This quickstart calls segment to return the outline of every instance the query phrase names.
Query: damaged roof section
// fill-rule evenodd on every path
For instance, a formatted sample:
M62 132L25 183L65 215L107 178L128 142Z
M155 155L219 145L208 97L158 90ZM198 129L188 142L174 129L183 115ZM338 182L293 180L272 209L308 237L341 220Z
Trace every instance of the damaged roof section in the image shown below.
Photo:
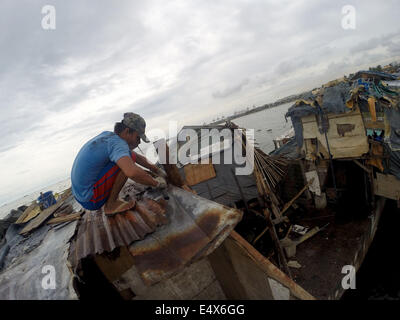
M167 189L169 198L166 215L170 222L155 231L140 242L135 242L129 246L129 250L133 257L134 265L138 273L145 284L150 285L170 277L192 263L206 256L216 249L230 233L241 219L243 214L238 210L233 209L195 195L182 189L171 186Z
M70 260L73 267L76 268L80 260L86 257L105 252L110 252L116 248L122 246L127 246L133 242L144 238L147 234L155 231L157 227L169 222L165 215L165 208L166 204L163 199L154 200L143 196L143 199L138 200L134 210L130 210L110 216L106 216L102 210L94 211L86 211L81 220L78 229L71 246L70 255Z
M80 260L88 256L109 252L120 246L126 246L133 257L135 271L145 284L150 285L170 277L180 271L186 266L200 259L215 250L228 235L242 218L241 211L227 207L171 185L164 191L149 189L138 192L137 184L124 186L125 199L139 197L138 205L140 209L130 210L124 213L119 213L112 217L107 217L100 212L86 212L82 219L72 243L69 259L74 269L78 268Z
M8 229L6 236L7 240L6 244L2 249L4 256L3 265L4 269L0 274L0 300L53 300L78 299L72 284L73 274L69 271L67 259L70 245L69 241L74 234L77 222L75 221L59 227L43 225L31 233L29 237L24 237L18 234L22 227L15 224ZM49 272L55 275L55 289L46 288L46 276L49 277Z
M78 298L72 285L73 275L69 267L68 257L71 239L75 233L78 221L68 221L50 225L46 223L56 210L53 208L57 208L60 215L63 211L78 212L81 208L67 189L61 198L58 205L53 207L51 215L46 209L31 220L10 225L5 235L5 243L0 249L0 299L14 300L44 300L48 299L55 300L74 299ZM55 289L46 288L50 274L54 275ZM25 228L29 227L29 231L22 232Z
M304 153L307 160L314 160L318 157L323 158L341 159L348 158L362 158L367 160L385 174L392 174L400 180L400 94L398 77L400 66L390 66L390 68L384 68L396 73L388 73L372 71L360 71L350 78L337 79L317 89L313 90L310 96L303 100L299 100L290 108L285 116L291 118L295 132L296 146Z

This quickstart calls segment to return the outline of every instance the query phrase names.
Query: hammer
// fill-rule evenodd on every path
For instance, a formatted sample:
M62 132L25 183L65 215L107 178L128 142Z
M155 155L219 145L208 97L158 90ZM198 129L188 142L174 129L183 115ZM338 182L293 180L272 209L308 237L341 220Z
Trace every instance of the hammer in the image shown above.
M317 226L312 229L304 235L299 238L296 240L292 240L287 237L289 236L287 236L283 239L280 241L282 246L285 250L287 257L290 258L296 255L296 246L305 241L316 234L317 233L325 228L329 225L329 223L327 224L321 228Z

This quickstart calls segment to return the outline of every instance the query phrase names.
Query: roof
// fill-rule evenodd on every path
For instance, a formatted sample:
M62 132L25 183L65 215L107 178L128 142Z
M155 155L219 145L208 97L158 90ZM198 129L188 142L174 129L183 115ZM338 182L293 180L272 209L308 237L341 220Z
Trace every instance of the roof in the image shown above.
M344 80L339 82L333 81L331 86L318 89L313 91L313 95L307 100L299 100L292 106L288 110L285 117L291 117L295 133L296 143L301 148L303 144L303 128L301 118L309 115L314 114L320 118L321 125L320 132L325 132L329 126L325 118L325 114L332 113L336 114L352 112L356 108L358 108L363 112L363 110L369 111L369 106L368 99L373 98L376 112L381 111L385 111L387 117L389 109L397 109L399 102L399 92L384 85L381 80L396 80L396 76L388 73L369 71L359 71L352 78L353 81ZM362 76L367 76L367 79Z
M372 71L368 71L364 70L362 71L358 71L352 78L351 76L351 80L354 80L364 76L364 77L368 77L373 78L379 80L396 80L397 78L397 76L386 72Z
M127 184L121 193L132 197L143 197L137 204L148 210L128 211L110 218L99 212L86 212L79 226L71 247L69 260L74 268L79 267L79 261L85 257L111 251L118 246L128 246L129 250L133 256L137 272L146 284L151 284L173 275L190 263L211 253L229 234L242 217L241 211L223 206L217 203L203 198L177 187L170 185L163 195L159 190L147 190L138 193L137 184ZM168 202L163 206L163 196L169 196Z
M129 246L129 250L133 257L135 268L145 284L150 285L170 277L192 263L208 255L222 243L242 218L242 212L236 209L230 208L198 196L192 193L170 185L168 189L169 200L166 213L169 223L161 227L141 241L135 242Z
M31 230L27 236L19 234L24 225L13 224L8 229L6 235L7 242L0 250L0 258L4 268L0 273L0 299L78 299L72 284L74 273L79 261L85 257L110 251L120 246L127 246L133 256L138 275L148 284L157 282L176 273L189 264L211 253L229 234L242 217L242 212L208 200L171 185L166 192L144 189L140 185L128 183L121 192L123 196L138 198L138 205L135 209L109 217L98 211L86 211L80 221L70 221L56 225L42 223ZM53 266L56 276L56 290L47 290L42 287L42 281L48 272L45 266ZM70 205L74 212L80 207L71 196L65 203ZM170 197L167 203L163 197Z
M8 234L13 233L12 239L8 239L6 246L1 250L8 249L9 252L6 258L6 266L4 270L0 272L0 300L49 300L78 299L72 284L73 274L69 271L67 260L68 252L70 244L69 242L75 231L76 227L76 221L65 225L61 228L44 225L40 228L36 230L27 238L17 234L21 227L14 225L8 230ZM51 290L42 287L42 283L49 274L50 269L46 269L46 265L54 268L55 276L56 288Z
M120 213L110 217L105 215L101 210L93 211L86 211L81 220L77 229L77 233L72 243L70 251L70 261L73 267L76 268L80 260L86 257L105 252L110 252L116 248L122 246L127 246L133 242L142 239L149 233L154 232L157 227L168 222L165 216L165 204L161 198L158 202L149 198L144 198L136 203L135 210L129 210L123 213Z
M298 151L297 144L295 138L296 137L291 137L290 140L279 148L269 153L270 155L277 156L281 156L287 159L294 160L301 158L302 156Z

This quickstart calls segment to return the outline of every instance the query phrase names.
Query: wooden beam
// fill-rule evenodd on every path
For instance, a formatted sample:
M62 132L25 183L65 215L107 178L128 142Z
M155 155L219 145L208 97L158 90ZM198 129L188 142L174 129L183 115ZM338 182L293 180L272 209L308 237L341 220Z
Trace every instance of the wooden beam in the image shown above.
M80 219L81 214L79 211L78 213L74 213L63 216L58 217L50 219L47 223L48 224L56 224Z
M315 300L317 299L313 296L287 276L287 275L274 265L266 258L260 253L235 231L232 231L229 237L231 237L246 253L252 260L256 262L259 266L267 275L280 283L288 288L292 294L294 296L302 300Z
M287 264L287 261L282 247L278 237L274 226L271 219L270 212L267 208L265 208L263 213L265 215L269 233L270 233L271 238L276 248L280 262L279 260L281 267L282 265L284 270L290 279L291 278L292 278L290 270Z
M352 161L364 170L369 174L371 173L371 170L369 169L358 161L358 160L355 159Z
M314 179L313 177L300 191L300 192L286 204L284 206L281 212L281 215L283 215L289 208L301 195L312 183L313 183Z
M63 199L55 204L44 210L37 216L33 219L29 221L29 222L18 234L22 235L26 234L37 228L42 224L57 210L63 205L64 201Z

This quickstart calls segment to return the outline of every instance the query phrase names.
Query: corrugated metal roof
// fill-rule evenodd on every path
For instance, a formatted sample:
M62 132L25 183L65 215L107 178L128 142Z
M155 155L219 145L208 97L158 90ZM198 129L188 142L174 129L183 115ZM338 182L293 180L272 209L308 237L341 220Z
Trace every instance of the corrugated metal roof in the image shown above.
M163 199L156 201L145 196L142 200L138 200L134 210L129 210L123 213L119 213L113 216L106 216L101 210L95 211L86 211L81 219L76 235L71 245L70 255L70 259L72 266L77 267L79 261L85 257L106 252L110 252L116 248L122 246L127 246L133 242L143 238L149 233L153 232L159 226L164 224L168 221L165 215L165 203Z
M203 198L179 188L169 186L168 191L169 198L166 214L170 222L147 236L144 240L132 243L129 247L129 251L134 256L133 262L141 278L147 285L151 285L169 277L178 272L188 265L206 256L218 247L242 218L242 212Z
M109 217L98 211L86 212L82 218L76 235L71 245L69 260L75 270L79 265L79 261L85 257L110 251L120 246L127 246L134 259L135 269L140 278L147 284L153 284L171 276L190 264L211 253L230 233L242 217L242 212L203 198L177 187L170 185L164 195L169 197L168 203L160 199L163 195L157 190L142 191L143 200L138 201L139 210L129 211ZM125 187L122 193L129 193L130 197L137 197L138 188L130 186ZM164 207L157 202L164 203Z

